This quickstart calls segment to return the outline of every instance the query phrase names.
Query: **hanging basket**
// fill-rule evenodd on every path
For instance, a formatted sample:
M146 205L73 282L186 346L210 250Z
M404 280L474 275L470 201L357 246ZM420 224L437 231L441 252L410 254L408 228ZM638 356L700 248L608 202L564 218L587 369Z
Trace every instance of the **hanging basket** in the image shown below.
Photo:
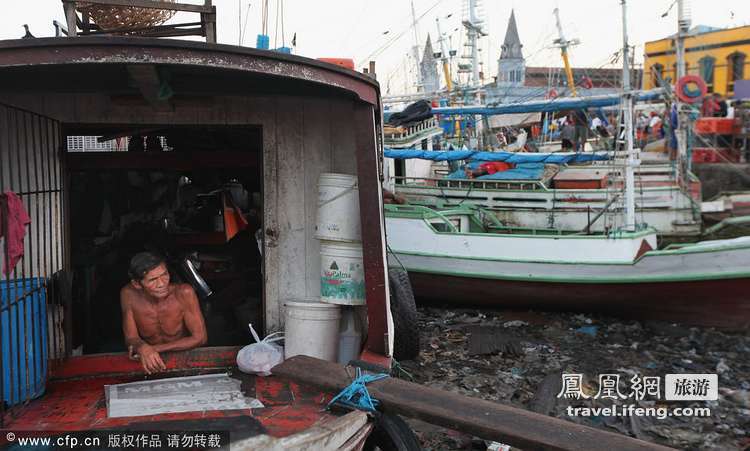
M95 24L99 26L103 31L121 31L125 32L128 30L157 26L162 24L174 16L176 11L170 10L137 7L100 5L95 2L77 2L77 9L83 13L89 14ZM173 2L176 0L162 0L169 2Z

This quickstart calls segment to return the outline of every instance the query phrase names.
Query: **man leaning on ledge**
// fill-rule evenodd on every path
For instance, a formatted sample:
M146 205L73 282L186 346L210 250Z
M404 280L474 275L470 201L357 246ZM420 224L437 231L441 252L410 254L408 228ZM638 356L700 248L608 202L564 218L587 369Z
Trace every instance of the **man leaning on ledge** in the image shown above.
M120 299L123 317L123 329L125 341L131 359L140 361L146 373L150 374L167 370L160 353L167 351L178 351L196 348L208 342L205 323L195 291L189 284L170 284L170 275L164 258L149 252L143 252L135 255L130 261L129 274L131 281L120 290Z

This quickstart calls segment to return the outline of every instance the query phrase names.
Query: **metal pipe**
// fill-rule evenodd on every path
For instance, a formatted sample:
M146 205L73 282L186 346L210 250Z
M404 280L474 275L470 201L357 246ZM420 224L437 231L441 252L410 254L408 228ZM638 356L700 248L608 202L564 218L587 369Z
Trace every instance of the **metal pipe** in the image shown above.
M629 48L627 30L627 13L626 0L621 0L622 10L623 56L623 100L622 104L624 116L626 141L625 189L625 230L631 231L635 231L635 191L634 168L641 163L635 156L635 152L633 148L633 121L632 117L633 101L633 97L630 91Z

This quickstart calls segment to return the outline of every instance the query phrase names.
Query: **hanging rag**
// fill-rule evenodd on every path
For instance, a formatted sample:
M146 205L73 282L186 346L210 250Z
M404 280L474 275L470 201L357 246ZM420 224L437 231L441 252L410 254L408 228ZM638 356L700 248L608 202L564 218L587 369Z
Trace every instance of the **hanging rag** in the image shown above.
M23 203L17 194L11 191L7 191L0 195L0 238L5 238L5 255L3 256L4 272L7 277L10 274L17 263L23 257L24 251L24 237L26 233L26 226L32 222L24 207Z

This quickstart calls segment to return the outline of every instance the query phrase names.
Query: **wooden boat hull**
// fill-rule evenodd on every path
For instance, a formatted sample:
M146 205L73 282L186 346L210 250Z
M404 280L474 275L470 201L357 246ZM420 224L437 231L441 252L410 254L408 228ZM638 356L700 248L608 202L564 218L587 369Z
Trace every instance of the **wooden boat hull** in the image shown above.
M389 207L386 216L391 266L401 266L409 272L417 299L456 304L595 312L645 319L653 319L734 328L750 328L750 237L677 245L655 251L653 234L648 232L629 232L611 236L544 236L461 232L467 229L465 215L445 211L442 221L458 221L456 231L440 232L434 226L439 223L418 207Z
M596 312L604 314L644 320L649 319L735 329L744 329L750 327L750 278L676 282L626 283L594 283L530 282L430 274L425 272L408 271L417 301L429 301L457 305L534 309L554 311Z

